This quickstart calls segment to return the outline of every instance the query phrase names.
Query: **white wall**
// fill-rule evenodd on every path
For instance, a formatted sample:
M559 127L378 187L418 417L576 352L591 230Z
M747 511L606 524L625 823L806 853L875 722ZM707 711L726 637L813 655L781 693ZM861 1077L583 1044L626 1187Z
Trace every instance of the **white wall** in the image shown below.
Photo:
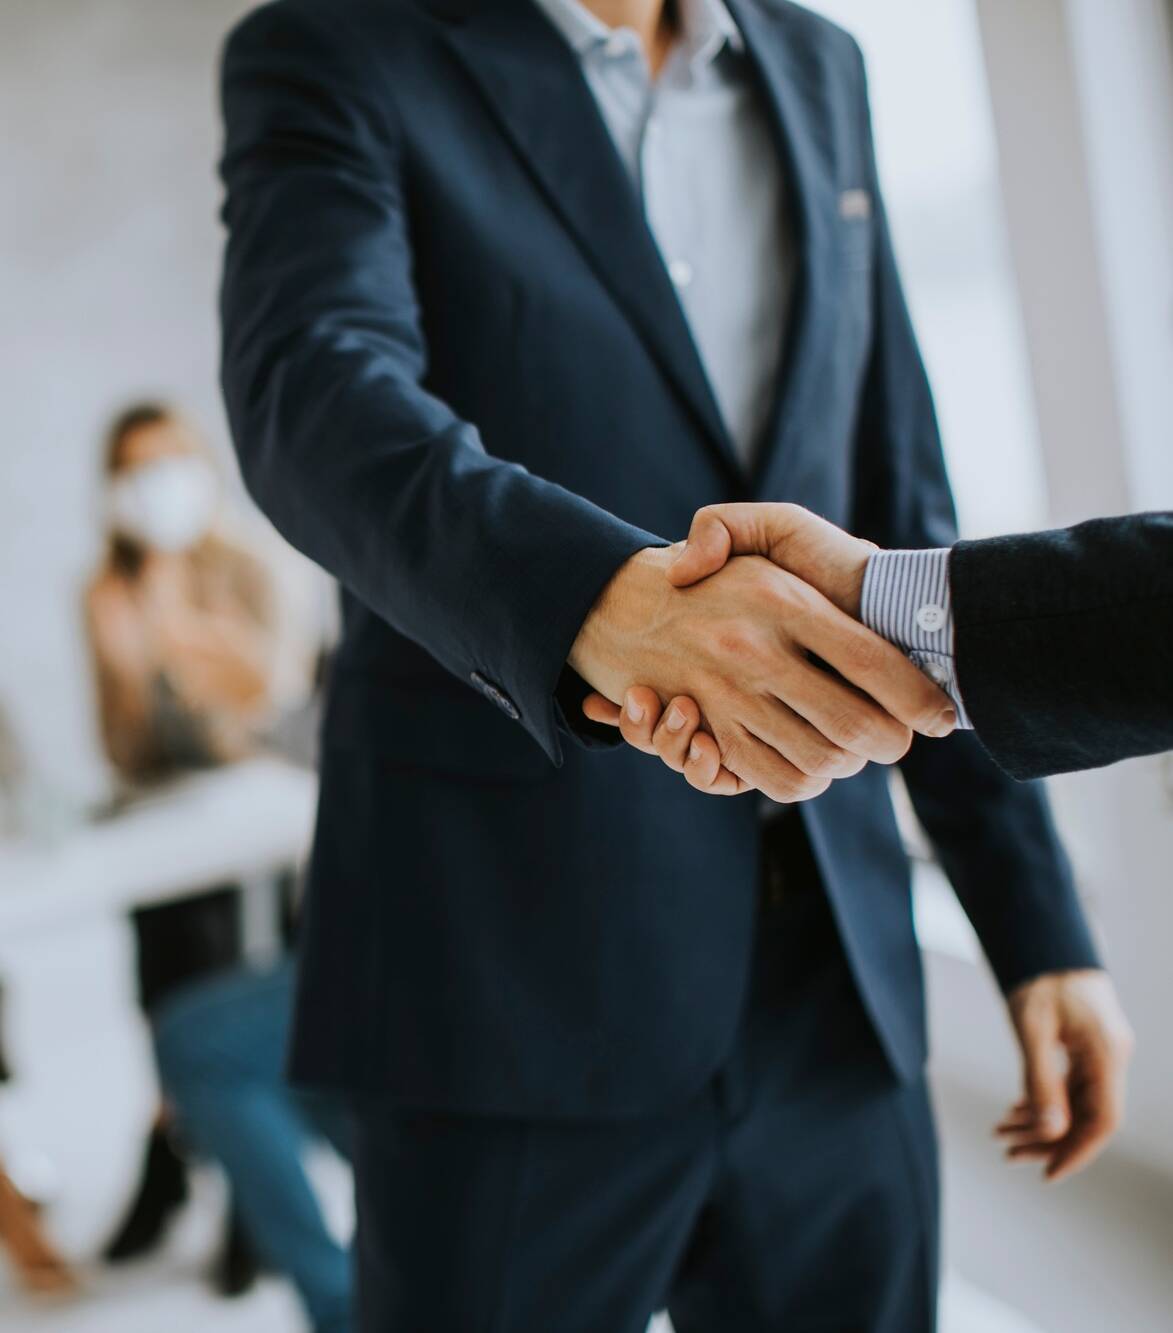
M80 635L80 591L96 551L95 490L100 437L106 418L131 396L162 394L187 407L227 455L216 377L215 293L219 246L214 67L218 43L245 0L4 0L0 13L0 167L4 203L0 213L0 392L5 426L0 465L0 701L39 770L72 798L87 799L102 789L105 772L95 744L84 648Z
M1127 462L1129 500L1132 507L1173 508L1173 5L1166 0L1069 0L1067 11L1070 45L1080 97L1097 247L1102 268L1114 374L1119 388L1121 438Z
M1173 150L1173 85L1170 38L1162 0L976 0L989 69L1010 235L1030 343L1052 522L1060 523L1123 510L1173 505ZM1173 790L1169 758L1160 756L1054 781L1051 786L1064 832L1139 1040L1128 1125L1120 1139L1122 1148L1173 1175L1173 1044L1167 1039L1171 989L1166 948L1173 932Z
M807 2L852 32L865 52L881 176L908 299L932 382L962 530L968 537L1038 526L1045 518L1046 496L1030 362L1010 252L999 180L997 138L973 0L813 0Z
M1173 55L1164 0L974 0L813 0L858 36L867 54L882 173L911 304L934 384L962 523L968 534L1075 521L1097 514L1173 505ZM1173 1174L1173 1045L1165 1034L1173 992L1164 955L1173 925L1173 762L1152 758L1052 783L1062 829L1140 1041L1130 1116L1120 1148ZM1005 1096L1016 1075L1016 1054L985 971L944 958L930 968L938 1069L994 1100Z

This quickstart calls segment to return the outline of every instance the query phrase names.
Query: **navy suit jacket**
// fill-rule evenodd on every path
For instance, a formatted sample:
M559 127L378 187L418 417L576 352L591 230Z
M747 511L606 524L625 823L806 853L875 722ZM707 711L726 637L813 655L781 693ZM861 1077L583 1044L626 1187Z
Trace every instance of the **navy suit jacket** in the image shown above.
M959 543L950 558L959 681L966 707L983 743L1006 770L1021 778L1092 767L1173 748L1173 512L1089 521L1068 529Z
M598 592L633 551L683 535L699 505L744 498L795 500L890 548L950 543L954 519L928 387L905 307L878 192L861 54L844 32L789 3L731 5L762 87L790 183L801 256L797 296L768 439L755 476L742 473L641 208L571 51L529 0L280 0L251 14L229 39L223 69L227 250L222 294L224 391L244 476L254 497L288 539L335 575L344 589L344 632L330 689L293 1061L295 1076L388 1094L403 1104L532 1115L605 1116L654 1112L690 1096L722 1062L734 1039L750 955L760 846L757 798L707 798L640 753L593 743L565 657ZM1006 779L971 738L918 747L903 766L919 809L1004 988L1049 970L1096 961L1042 794ZM912 1077L924 1059L923 1002L906 864L883 769L871 768L800 811L868 1012L895 1070Z

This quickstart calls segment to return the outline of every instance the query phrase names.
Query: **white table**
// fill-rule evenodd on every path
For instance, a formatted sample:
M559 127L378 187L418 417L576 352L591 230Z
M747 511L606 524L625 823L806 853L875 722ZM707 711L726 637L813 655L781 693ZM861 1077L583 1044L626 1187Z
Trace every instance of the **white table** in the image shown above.
M20 938L89 916L106 916L136 907L179 898L225 881L243 882L299 862L308 847L318 786L314 774L276 759L259 758L182 778L109 818L79 827L58 843L42 846L26 842L0 843L0 954L7 953Z
M78 826L53 843L0 842L0 975L5 987L4 1040L16 1076L0 1098L0 1140L11 1163L31 1154L52 1164L64 1189L51 1214L56 1236L70 1254L91 1253L112 1226L135 1174L142 1138L158 1104L149 1039L136 999L130 909L184 897L227 882L242 884L242 925L246 954L258 958L276 943L273 874L301 861L310 839L317 792L315 775L275 759L257 759L184 778L106 819Z

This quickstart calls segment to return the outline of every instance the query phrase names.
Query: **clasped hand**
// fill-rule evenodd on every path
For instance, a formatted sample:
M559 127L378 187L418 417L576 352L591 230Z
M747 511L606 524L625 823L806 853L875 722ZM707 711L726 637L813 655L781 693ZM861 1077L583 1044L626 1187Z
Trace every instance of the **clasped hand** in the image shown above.
M721 796L757 789L778 802L796 802L822 794L833 780L856 775L869 761L891 764L906 754L915 732L936 738L950 734L957 721L951 701L894 647L857 622L859 589L866 560L874 549L793 504L716 505L698 512L684 546L641 551L623 566L585 622L569 662L594 688L583 709L593 721L617 725L630 745L659 756L698 789Z

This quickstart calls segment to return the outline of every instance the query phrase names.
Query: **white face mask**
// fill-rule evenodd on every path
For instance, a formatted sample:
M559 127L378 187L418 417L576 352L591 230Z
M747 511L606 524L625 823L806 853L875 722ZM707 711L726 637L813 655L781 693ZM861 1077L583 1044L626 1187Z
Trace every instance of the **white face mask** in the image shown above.
M207 534L214 516L217 498L216 478L210 466L201 457L177 456L142 464L115 478L108 489L107 520L114 530L145 546L168 552L176 552L189 548Z

